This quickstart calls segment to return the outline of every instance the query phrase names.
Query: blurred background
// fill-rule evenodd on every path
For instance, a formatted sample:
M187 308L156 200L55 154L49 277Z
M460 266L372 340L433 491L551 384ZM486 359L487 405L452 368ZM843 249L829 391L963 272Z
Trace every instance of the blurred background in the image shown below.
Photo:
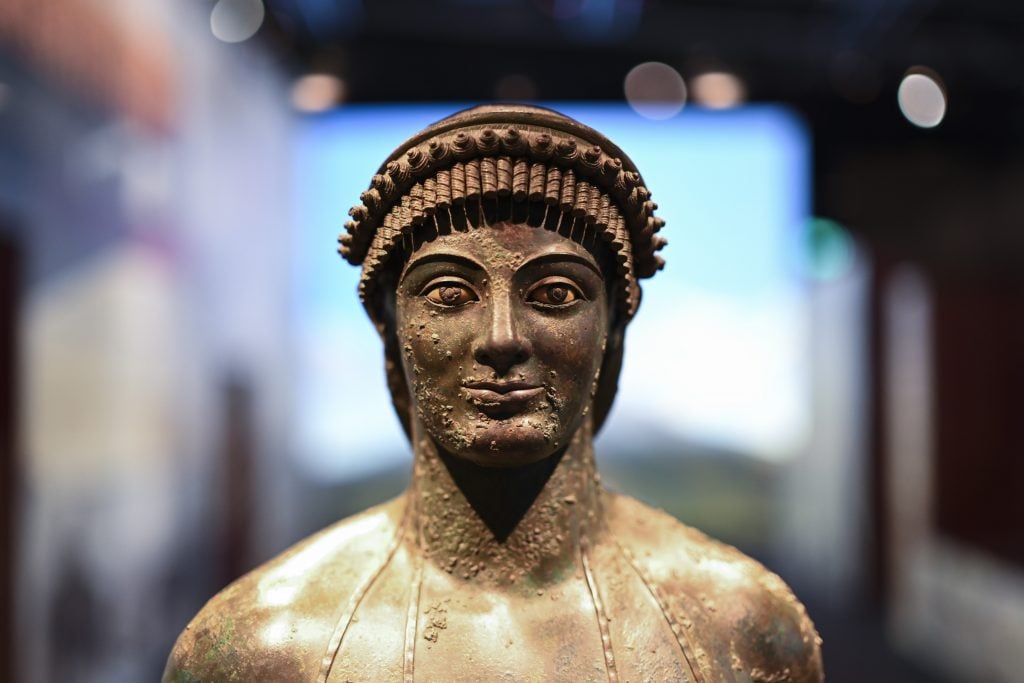
M1024 681L1024 4L983 0L5 0L0 6L0 681L156 681L174 638L205 600L233 579L321 526L399 493L408 481L409 454L385 389L381 348L354 295L357 273L334 253L336 234L379 163L399 142L432 121L474 103L512 100L548 104L605 132L635 159L668 222L667 268L645 286L644 306L630 330L619 397L597 447L605 482L739 547L779 572L806 603L822 635L829 681Z

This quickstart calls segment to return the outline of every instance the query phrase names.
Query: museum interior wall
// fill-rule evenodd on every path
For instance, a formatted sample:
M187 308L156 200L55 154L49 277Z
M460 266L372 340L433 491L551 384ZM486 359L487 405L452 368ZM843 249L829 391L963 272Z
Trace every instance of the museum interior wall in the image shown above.
M4 487L12 486L16 553L3 555L12 572L13 624L18 656L5 658L6 680L150 680L162 669L173 630L195 610L181 595L210 593L279 546L289 524L286 462L270 455L285 452L288 394L287 232L290 110L276 97L281 79L275 66L257 51L237 54L193 31L190 10L175 3L39 3L23 19L15 12L5 20L16 22L4 40L2 154L4 236L17 258L16 307L4 324L16 343L17 459ZM121 72L122 63L148 69L135 77Z
M318 528L400 493L410 477L407 447L390 404L376 335L354 297L356 278L333 252L346 212L394 141L467 104L502 99L545 103L607 122L629 154L666 167L647 178L667 220L669 265L631 329L620 397L596 449L605 482L740 548L778 571L805 603L820 632L828 681L1015 681L1024 667L1024 181L1024 11L995 3L909 2L870 11L855 2L679 2L503 0L441 3L254 0L17 0L0 5L0 681L133 681L157 679L177 633L212 593ZM668 63L673 78L623 87L634 66ZM365 153L358 178L339 170Z

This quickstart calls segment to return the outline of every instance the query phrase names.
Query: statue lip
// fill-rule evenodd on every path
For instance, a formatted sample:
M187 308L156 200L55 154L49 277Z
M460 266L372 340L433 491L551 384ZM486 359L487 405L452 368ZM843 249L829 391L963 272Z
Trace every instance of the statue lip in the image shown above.
M527 402L545 391L542 386L520 381L497 382L493 381L474 381L463 384L474 403L486 405L497 405L508 406L512 404Z

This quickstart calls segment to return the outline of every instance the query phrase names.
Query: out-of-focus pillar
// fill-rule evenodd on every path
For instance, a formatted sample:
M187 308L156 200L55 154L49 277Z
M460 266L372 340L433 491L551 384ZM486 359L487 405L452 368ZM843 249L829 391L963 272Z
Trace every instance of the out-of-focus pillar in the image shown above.
M227 381L223 388L223 428L221 461L222 469L222 484L219 493L223 523L222 538L222 575L219 582L223 585L238 578L252 567L252 549L251 544L254 507L254 443L252 417L252 395L248 385L239 379L233 378Z
M0 236L0 680L15 680L14 585L17 561L18 497L19 478L17 424L17 378L18 299L20 275L19 252L13 238Z

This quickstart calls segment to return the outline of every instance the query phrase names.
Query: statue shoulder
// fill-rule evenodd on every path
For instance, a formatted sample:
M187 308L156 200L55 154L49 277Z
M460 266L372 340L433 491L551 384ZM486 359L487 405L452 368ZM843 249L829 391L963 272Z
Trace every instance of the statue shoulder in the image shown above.
M375 566L395 537L405 505L403 496L337 523L305 539L229 585L208 601L181 633L169 657L163 678L166 683L194 683L201 681L299 680L315 677L341 608L369 569Z
M699 661L713 671L727 668L737 674L746 673L752 680L818 683L823 680L819 637L804 607L781 578L732 546L712 539L696 529L685 525L661 510L656 510L625 496L610 496L610 529L638 569L661 597L664 607L692 636Z

